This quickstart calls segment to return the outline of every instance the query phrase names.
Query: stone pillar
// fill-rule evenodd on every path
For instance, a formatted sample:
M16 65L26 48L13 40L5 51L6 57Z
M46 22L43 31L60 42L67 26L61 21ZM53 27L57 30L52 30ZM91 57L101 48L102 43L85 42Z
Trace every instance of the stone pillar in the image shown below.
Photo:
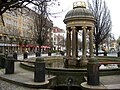
M76 31L76 55L78 58L78 31Z
M83 31L82 38L83 39L82 42L82 46L83 48L82 53L82 57L85 58L86 58L86 29L87 28L83 27Z
M66 59L64 61L64 67L66 67L67 69L68 65L68 60L70 60L71 52L71 32L67 26L66 28L67 32L66 43Z
M71 27L72 31L72 57L75 58L76 58L76 48L77 50L76 43L77 45L76 38L76 27Z
M89 32L89 44L90 48L89 46L90 50L90 57L93 57L94 56L93 51L93 28L91 28Z
M82 27L83 31L82 36L82 55L80 63L81 67L82 67L86 66L88 61L87 62L86 55L86 27L84 27L86 26Z
M34 76L34 82L45 82L45 63L43 58L37 58L35 62Z
M99 77L99 65L98 61L95 57L91 57L87 65L87 84L90 85L99 85L100 84Z
M67 27L67 36L66 40L67 38L66 43L66 57L69 58L71 53L71 33L69 29Z
M7 59L5 62L5 74L14 74L14 60L13 55L9 55L8 54Z

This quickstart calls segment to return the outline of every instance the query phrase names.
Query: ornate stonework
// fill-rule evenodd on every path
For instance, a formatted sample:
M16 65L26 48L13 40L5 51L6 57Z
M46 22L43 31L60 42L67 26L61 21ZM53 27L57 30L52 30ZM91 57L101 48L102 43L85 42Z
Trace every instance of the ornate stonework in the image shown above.
M73 5L73 9L78 7L85 8L86 8L86 3L83 1L76 1L78 2L74 2Z
M93 34L91 29L93 29L95 20L93 14L92 16L92 12L90 10L86 9L86 5L85 2L81 1L78 2L74 2L73 5L73 10L71 10L67 13L65 17L64 22L66 24L67 30L66 47L66 64L64 65L71 66L75 66L77 67L82 66L82 67L87 65L88 61L86 55L86 51L88 47L90 50L90 54L91 52L90 56L93 56L93 50L90 49L93 49L93 37L92 33ZM82 31L82 56L79 56L78 53L79 48L78 47L78 32L81 31ZM88 46L87 41L87 34L89 38L89 41L91 41Z

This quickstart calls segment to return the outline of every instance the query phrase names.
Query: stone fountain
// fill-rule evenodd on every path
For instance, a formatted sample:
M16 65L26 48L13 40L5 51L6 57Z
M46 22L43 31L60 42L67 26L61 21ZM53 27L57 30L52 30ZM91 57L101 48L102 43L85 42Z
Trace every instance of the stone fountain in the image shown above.
M67 31L66 40L66 56L64 58L64 68L54 68L47 70L50 71L48 72L53 74L53 73L57 76L57 80L59 84L56 86L61 87L66 86L69 90L71 86L72 87L77 86L75 87L80 87L80 84L85 80L84 76L87 76L87 71L88 68L90 72L88 72L89 73L91 73L91 70L94 73L93 67L96 67L96 71L97 69L98 71L98 64L97 59L95 59L93 52L93 33L95 20L93 15L91 11L86 8L86 6L85 2L81 1L77 2L74 2L73 5L73 10L68 11L63 21L66 25L66 33ZM78 37L79 31L82 32L82 56L78 56ZM88 79L90 84L91 84L95 83L90 81L92 80L91 79L94 81L97 80L98 81L97 84L99 84L99 78L96 76L95 80L93 79L95 78L90 78L91 76L88 75ZM86 56L86 51L88 47L90 52L89 59ZM90 39L89 40L89 44L87 46L86 38ZM97 71L96 74L98 75L99 72Z
M74 2L73 5L73 9L67 12L63 21L66 25L66 33L67 31L66 40L66 56L62 59L64 59L62 63L63 65L64 63L64 67L50 67L46 67L46 73L49 75L47 76L52 75L56 76L55 80L51 81L54 88L58 90L71 90L69 89L79 90L77 89L81 90L81 86L80 86L82 82L86 81L86 77L85 79L86 76L88 81L87 84L92 85L99 85L99 65L98 60L94 57L93 50L93 33L95 20L93 15L91 11L90 10L86 8L86 6L85 2L81 1L78 2ZM82 54L80 57L78 54L78 36L79 32L82 32ZM86 51L88 47L89 49L89 57L86 57ZM89 42L89 44L87 44L87 43L87 38ZM60 57L56 58L59 59L56 61L59 61ZM58 64L61 66L60 63ZM57 66L59 65L57 64L56 64ZM55 58L51 59L52 60ZM50 63L49 65L51 65Z
M66 41L66 56L65 67L79 67L79 66L83 67L87 65L88 61L86 57L86 50L88 46L89 48L90 54L90 58L93 57L93 32L95 20L93 15L91 11L87 9L86 10L86 6L85 2L81 1L79 2L74 2L73 5L73 10L70 10L66 15L64 19L64 22L66 25L67 36ZM78 34L80 30L82 33L82 55L79 59L78 52ZM86 35L89 39L89 45L86 44Z

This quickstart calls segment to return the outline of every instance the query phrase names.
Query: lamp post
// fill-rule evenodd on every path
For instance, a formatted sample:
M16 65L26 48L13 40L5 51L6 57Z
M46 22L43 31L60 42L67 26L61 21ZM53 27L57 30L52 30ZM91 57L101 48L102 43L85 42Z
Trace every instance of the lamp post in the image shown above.
M119 41L118 48L118 54L117 52L119 58L120 56L120 43Z

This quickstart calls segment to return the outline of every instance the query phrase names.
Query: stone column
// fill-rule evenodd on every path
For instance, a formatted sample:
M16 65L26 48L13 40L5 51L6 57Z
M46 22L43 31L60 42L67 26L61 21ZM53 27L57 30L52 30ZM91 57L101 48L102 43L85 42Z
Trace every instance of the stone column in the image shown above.
M66 40L67 38L66 43L66 55L67 59L70 58L71 52L71 33L69 29L67 28L66 27L67 31L67 36Z
M81 68L82 67L86 66L88 61L87 62L86 55L86 26L83 26L82 29L83 29L82 38L82 55L80 63Z
M67 27L66 26L67 33L66 37L67 35L66 40L66 59L64 59L64 67L67 68L68 66L68 61L70 60L71 52L71 32L69 28Z
M78 56L78 31L76 31L76 56Z
M82 57L85 58L86 58L86 27L81 27L83 28L82 41L82 49L83 47L82 53Z
M71 27L72 31L72 57L75 58L76 58L76 47L77 49L76 44L77 44L76 39L76 27Z
M93 57L94 56L93 51L93 28L91 28L89 32L89 40L90 52L90 57Z

